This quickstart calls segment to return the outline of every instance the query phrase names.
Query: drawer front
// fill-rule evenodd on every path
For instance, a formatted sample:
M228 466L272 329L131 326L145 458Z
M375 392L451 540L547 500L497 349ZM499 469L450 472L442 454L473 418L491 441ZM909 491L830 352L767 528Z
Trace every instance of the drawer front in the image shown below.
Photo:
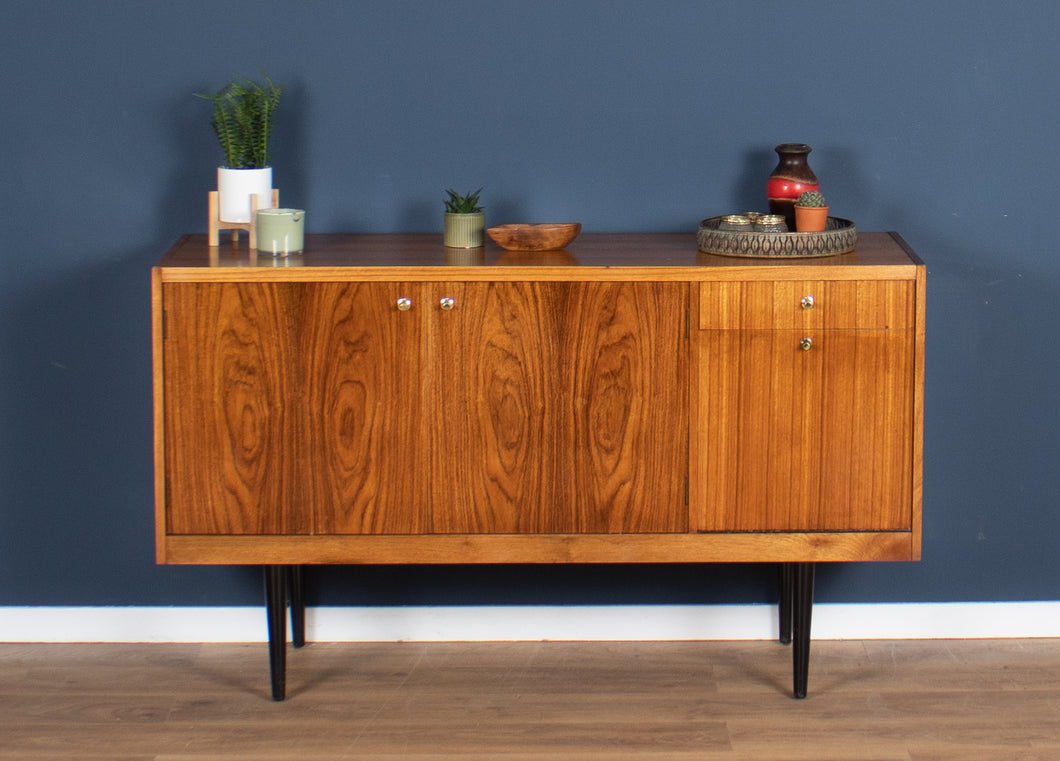
M914 282L909 280L826 281L793 281L754 281L704 282L700 284L699 327L704 330L865 329L905 329L914 325Z

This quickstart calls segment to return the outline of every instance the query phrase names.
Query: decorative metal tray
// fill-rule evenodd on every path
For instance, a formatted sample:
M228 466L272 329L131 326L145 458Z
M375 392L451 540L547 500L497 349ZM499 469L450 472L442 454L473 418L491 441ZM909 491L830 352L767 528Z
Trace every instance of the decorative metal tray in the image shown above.
M856 248L857 232L854 223L849 220L835 217L828 217L826 230L821 232L809 232L779 233L734 231L717 229L724 216L719 216L702 220L697 232L698 247L701 252L727 256L784 258L829 256L850 252Z

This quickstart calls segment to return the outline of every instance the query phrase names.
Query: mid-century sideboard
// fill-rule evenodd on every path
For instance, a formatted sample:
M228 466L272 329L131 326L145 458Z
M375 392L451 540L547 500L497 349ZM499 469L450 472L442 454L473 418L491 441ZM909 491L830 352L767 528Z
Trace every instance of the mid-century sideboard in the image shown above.
M311 564L434 564L746 562L779 564L781 641L793 641L794 696L806 696L815 562L916 560L920 557L925 266L896 233L861 233L855 252L822 258L762 259L699 254L694 234L584 234L563 252L535 253L446 249L437 235L309 235L301 256L278 258L226 245L210 248L205 234L182 237L152 271L157 561L174 564L259 564L265 567L272 693L280 701L285 693L288 602L297 646L305 642L301 567Z

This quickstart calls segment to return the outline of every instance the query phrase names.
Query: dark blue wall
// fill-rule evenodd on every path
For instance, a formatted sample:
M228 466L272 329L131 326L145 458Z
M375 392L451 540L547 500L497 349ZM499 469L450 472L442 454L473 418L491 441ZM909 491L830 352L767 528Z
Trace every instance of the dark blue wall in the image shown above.
M819 0L813 3L451 0L447 2L215 0L99 2L60 0L7 7L0 29L0 241L0 605L237 604L260 601L257 575L250 569L156 567L153 563L149 268L180 233L205 231L206 199L220 155L208 124L209 107L191 93L216 89L232 75L266 72L287 86L274 145L275 178L285 204L307 208L310 231L438 231L443 189L484 187L489 222L580 219L587 231L694 231L701 217L760 205L776 142L805 141L835 213L855 220L860 230L899 230L929 265L924 560L917 564L831 566L821 572L818 599L836 601L1060 600L1060 411L1060 347L1056 124L1060 121L1057 46L1060 6L1053 2L939 2L908 4ZM679 568L335 569L314 600L323 603L683 602L768 599L771 577L766 569Z

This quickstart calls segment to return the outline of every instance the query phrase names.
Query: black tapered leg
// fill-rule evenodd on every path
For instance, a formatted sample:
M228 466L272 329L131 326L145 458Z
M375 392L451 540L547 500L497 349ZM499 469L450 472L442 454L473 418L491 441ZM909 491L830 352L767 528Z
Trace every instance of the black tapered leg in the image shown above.
M283 701L285 697L286 681L286 652L287 636L286 627L287 587L288 573L285 566L268 565L264 569L265 580L266 608L268 627L268 639L272 700Z
M807 696L808 673L811 635L811 624L814 589L815 567L813 563L794 563L793 568L793 623L792 627L793 643L793 679L794 683L793 696L797 699L803 699Z
M792 609L794 601L794 571L791 563L779 563L778 568L778 579L779 601L778 609L779 615L779 643L789 645L792 639Z
M303 566L297 565L288 566L288 593L292 631L292 643L295 648L304 647L306 643L305 630L305 620L304 571Z

